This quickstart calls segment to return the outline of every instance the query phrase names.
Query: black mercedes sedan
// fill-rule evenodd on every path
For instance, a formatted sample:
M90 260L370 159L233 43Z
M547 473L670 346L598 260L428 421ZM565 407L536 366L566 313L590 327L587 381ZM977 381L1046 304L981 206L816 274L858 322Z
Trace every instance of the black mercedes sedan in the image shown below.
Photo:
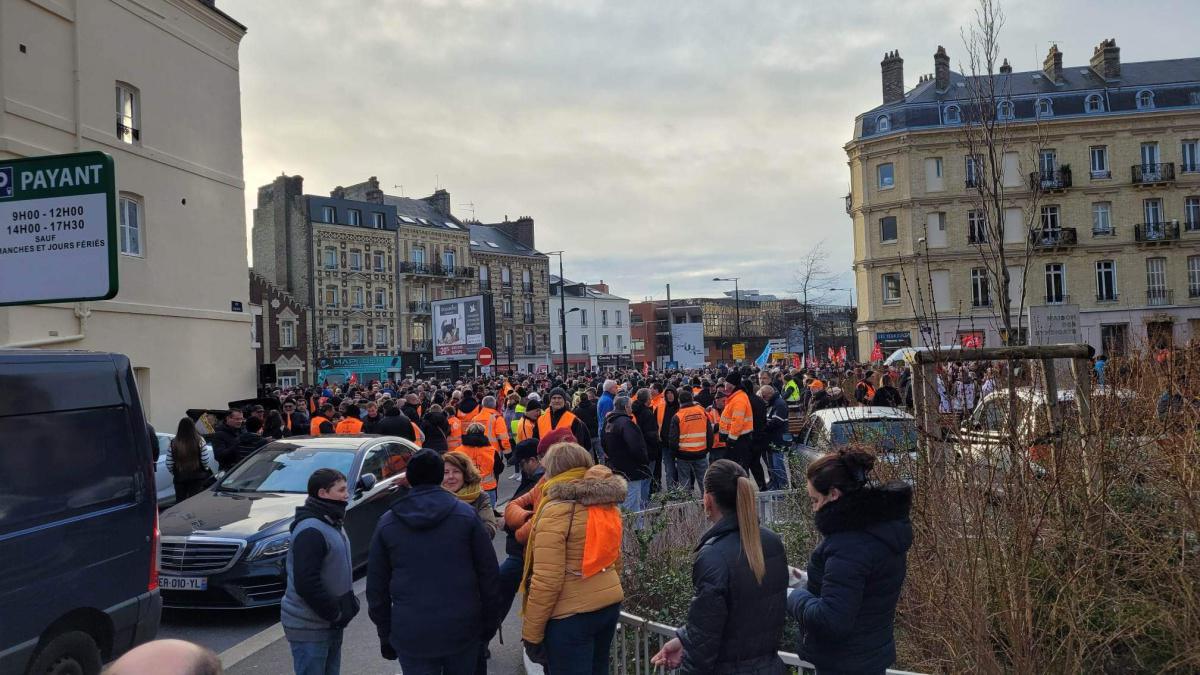
M417 446L403 438L383 436L354 435L346 436L296 437L269 443L232 468L210 488L161 513L160 590L166 608L247 608L279 604L286 588L286 561L295 509L305 502L308 477L319 468L334 468L347 475L352 489L344 527L351 544L352 560L356 570L366 565L369 544L378 520L400 492L403 464Z

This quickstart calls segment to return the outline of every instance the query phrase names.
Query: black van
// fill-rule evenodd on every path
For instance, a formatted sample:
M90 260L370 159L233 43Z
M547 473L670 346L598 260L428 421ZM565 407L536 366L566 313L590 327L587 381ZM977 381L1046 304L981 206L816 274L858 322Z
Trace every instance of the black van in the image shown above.
M102 663L157 635L161 611L156 560L159 546L153 452L130 361L120 354L31 350L0 350L0 673L98 673Z

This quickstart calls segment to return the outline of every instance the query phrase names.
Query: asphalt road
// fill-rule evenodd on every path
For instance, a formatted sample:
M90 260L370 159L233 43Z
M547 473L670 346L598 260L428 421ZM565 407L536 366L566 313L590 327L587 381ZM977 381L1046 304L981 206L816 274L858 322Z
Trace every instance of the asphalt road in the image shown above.
M170 610L164 611L158 637L183 639L206 646L221 655L229 675L289 673L292 663L289 648L278 625L279 613L278 607L248 611L228 611ZM363 609L347 628L344 634L342 672L389 675L399 672L398 664L383 661L379 654L379 644L375 629L368 617L363 599ZM522 672L522 653L520 647L520 617L515 605L502 626L505 645L495 639L490 646L492 657L489 663L489 673L511 675ZM499 484L501 502L507 501L517 486L517 481L509 480L506 475ZM499 561L504 560L505 533L497 532L493 543ZM355 586L361 593L365 580L360 579Z

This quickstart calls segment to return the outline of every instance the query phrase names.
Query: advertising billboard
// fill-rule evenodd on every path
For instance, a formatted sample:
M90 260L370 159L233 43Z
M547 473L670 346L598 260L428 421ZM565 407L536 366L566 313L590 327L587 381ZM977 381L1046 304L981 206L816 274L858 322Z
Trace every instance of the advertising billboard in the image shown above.
M674 357L679 369L687 369L702 368L705 363L705 351L703 339L703 323L681 323L672 326L672 334Z
M470 361L475 359L480 349L488 344L489 329L492 318L490 314L490 304L483 295L477 295L434 301L432 303L433 361L440 362L461 360Z

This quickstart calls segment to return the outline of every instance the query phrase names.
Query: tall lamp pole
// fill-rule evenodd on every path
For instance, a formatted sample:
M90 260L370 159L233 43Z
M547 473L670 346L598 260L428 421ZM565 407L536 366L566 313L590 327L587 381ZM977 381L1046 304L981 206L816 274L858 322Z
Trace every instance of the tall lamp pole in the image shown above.
M565 297L565 282L563 268L563 255L564 251L556 251L546 252L547 255L558 255L560 271L558 284L559 288L558 292L560 299L560 316L561 336L562 358L562 377L565 382L568 371L566 320Z
M733 281L735 288L735 326L736 342L742 343L741 334L740 305L740 294L738 286L739 277L726 278L714 277L713 282L728 281Z

